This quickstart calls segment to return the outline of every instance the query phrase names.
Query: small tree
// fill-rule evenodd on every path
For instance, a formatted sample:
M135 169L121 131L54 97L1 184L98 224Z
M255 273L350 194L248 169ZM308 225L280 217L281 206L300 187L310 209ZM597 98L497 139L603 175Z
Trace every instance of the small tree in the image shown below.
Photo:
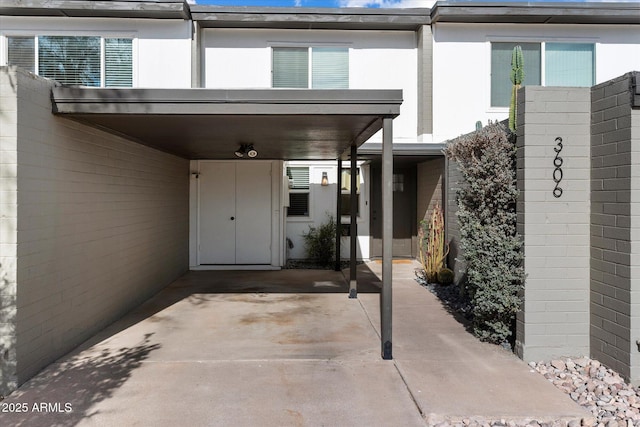
M322 266L328 266L334 261L335 247L336 225L334 217L328 214L328 221L317 227L309 225L309 231L303 234L307 257L315 261Z
M458 209L457 216L460 227L460 243L467 265L467 286L472 302L474 334L482 340L497 343L505 342L511 335L512 324L521 303L520 291L524 284L522 241L516 230L516 213L515 209L517 196L515 166L515 146L512 137L502 124L493 124L471 134L456 139L446 147L445 154L458 164L464 183L458 191Z

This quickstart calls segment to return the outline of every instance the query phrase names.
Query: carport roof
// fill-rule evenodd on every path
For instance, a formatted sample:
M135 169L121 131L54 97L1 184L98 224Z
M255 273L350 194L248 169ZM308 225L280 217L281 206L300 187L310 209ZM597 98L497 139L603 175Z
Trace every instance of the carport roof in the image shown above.
M127 137L143 144L190 159L235 159L234 153L241 144L253 144L261 159L337 159L353 145L359 146L381 129L383 118L394 118L399 115L402 101L402 90L325 90L291 89L239 89L231 90L197 89L118 89L62 87L52 89L53 112Z

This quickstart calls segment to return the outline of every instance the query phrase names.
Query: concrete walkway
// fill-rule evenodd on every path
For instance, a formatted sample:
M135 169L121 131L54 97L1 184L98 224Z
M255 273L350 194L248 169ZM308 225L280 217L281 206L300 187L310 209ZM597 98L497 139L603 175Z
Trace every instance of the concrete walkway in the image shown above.
M515 419L578 419L589 414L513 355L494 346L477 342L441 305L437 299L413 280L414 263L394 264L394 361L380 359L378 288L379 263L360 266L359 299L347 299L348 288L342 274L330 271L286 270L275 272L190 272L149 301L47 369L0 403L2 409L14 413L0 412L0 425L23 426L353 426L426 426L438 421L443 416L463 417L474 416Z

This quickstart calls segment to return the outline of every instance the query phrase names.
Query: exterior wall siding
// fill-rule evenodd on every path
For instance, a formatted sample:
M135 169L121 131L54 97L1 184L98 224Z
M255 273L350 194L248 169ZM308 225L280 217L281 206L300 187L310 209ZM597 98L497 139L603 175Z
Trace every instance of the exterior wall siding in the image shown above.
M109 37L120 37L133 38L133 54L134 86L146 88L191 88L191 22L181 20L125 19L112 18L108 19L90 18L24 17L2 16L2 28L0 28L0 66L7 64L5 40L3 36L66 35L91 35Z
M428 160L417 165L417 220L419 225L421 221L429 222L435 205L438 204L444 209L443 202L443 190L444 166L445 158L439 158ZM416 253L418 253L419 248L416 248Z
M559 88L525 87L519 93L518 147L517 184L520 192L518 203L518 230L524 238L526 284L524 288L524 307L517 319L516 351L525 361L540 360L569 355L586 355L589 351L589 291L588 286L589 256L589 155L589 88ZM561 197L555 198L552 191L556 185L553 180L556 137L561 137L563 146L561 153L563 177L559 185L563 191Z
M15 247L15 268L6 276L17 283L15 330L18 338L15 344L18 385L44 367L152 295L188 269L188 223L189 161L147 147L67 119L51 115L50 81L34 77L19 70L3 68L2 78L13 82L17 101L17 138L6 141L11 154L3 156L2 173L17 178L17 187L12 178L7 182L16 189L12 194L17 207L17 223L3 225L9 233L3 240ZM11 248L2 244L3 252Z
M456 162L445 159L445 177L446 187L444 191L444 195L446 202L445 212L446 232L446 240L449 246L448 263L449 268L455 272L454 283L458 286L464 279L464 275L466 268L462 251L460 247L460 229L456 214L458 209L457 202L457 191L463 181L462 174L457 166Z
M640 32L632 25L559 25L511 24L436 23L433 27L433 105L438 107L433 109L433 142L441 142L472 131L476 122L499 121L508 118L508 108L491 108L491 41L543 42L548 41L595 44L595 83L601 83L638 68L638 59L640 55ZM469 83L473 84L473 96L468 96Z
M0 136L0 283L0 395L5 395L10 391L16 388L18 384L16 347L17 339L16 335L17 259L17 227L18 215L17 192L17 170L16 166L17 152L17 134L18 118L16 77L15 72L9 73L0 71L0 128L2 132Z
M391 31L387 32L373 31L250 29L203 29L202 43L204 68L204 86L208 88L271 88L271 47L292 47L325 46L349 48L349 89L403 89L403 102L400 108L401 113L394 121L393 129L394 143L417 142L418 114L418 59L416 34L412 31ZM371 138L370 142L382 142L381 131Z
M640 275L637 270L640 260L640 234L636 232L640 226L640 211L636 206L640 199L640 156L638 122L640 111L631 109L631 73L593 87L591 93L592 114L591 119L591 189L592 193L591 228L591 355L635 382L640 381L640 359L635 342L640 336L640 300L636 295L640 285ZM637 132L632 132L634 124Z

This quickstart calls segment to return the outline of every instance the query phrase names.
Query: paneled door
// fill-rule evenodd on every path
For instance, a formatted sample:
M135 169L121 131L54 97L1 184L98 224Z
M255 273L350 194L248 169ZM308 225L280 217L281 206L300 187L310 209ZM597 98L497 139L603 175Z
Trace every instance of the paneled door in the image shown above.
M222 265L271 264L271 226L272 222L271 193L271 162L264 162L247 160L235 162L201 162L199 180L199 264L213 264Z

